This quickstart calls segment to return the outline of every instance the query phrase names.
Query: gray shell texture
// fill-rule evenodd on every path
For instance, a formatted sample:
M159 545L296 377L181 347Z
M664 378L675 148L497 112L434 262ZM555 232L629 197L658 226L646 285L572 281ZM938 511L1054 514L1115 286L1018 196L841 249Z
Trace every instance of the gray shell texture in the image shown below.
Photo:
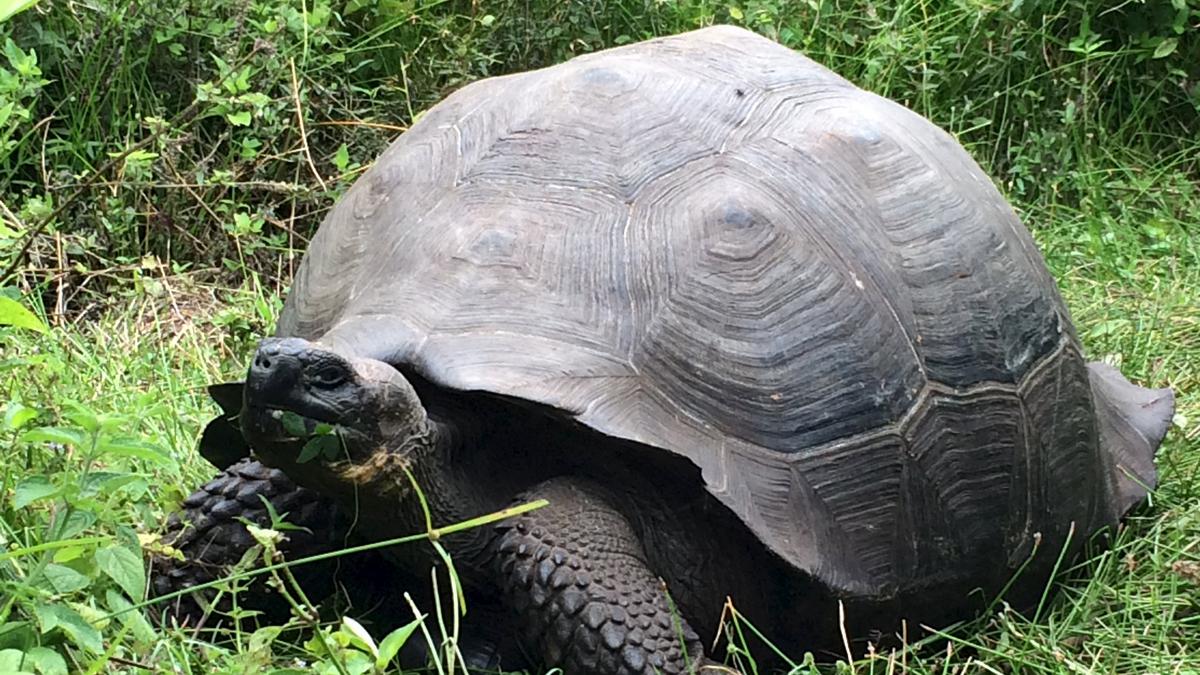
M1018 564L1038 538L1053 542L1113 522L1121 510L1112 457L1102 447L1087 366L1053 280L1028 232L992 183L954 138L899 104L868 93L792 50L739 28L716 27L573 58L550 68L475 82L448 96L398 139L332 210L312 242L287 301L277 334L297 336L402 366L447 389L488 392L544 404L602 433L686 457L699 468L708 489L777 554L841 592L879 596L933 583L976 560Z

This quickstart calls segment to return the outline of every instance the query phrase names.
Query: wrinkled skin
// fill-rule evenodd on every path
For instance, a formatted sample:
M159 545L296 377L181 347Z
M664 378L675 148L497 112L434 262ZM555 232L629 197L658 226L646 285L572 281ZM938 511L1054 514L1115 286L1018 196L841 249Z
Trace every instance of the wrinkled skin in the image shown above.
M414 479L426 497L434 525L446 525L543 498L549 505L491 526L442 537L469 591L480 597L500 597L527 652L542 666L583 674L695 672L711 664L696 628L714 635L726 592L738 590L747 609L766 608L770 592L761 568L775 564L765 556L727 556L718 547L731 539L716 539L696 529L721 517L686 517L689 510L709 508L696 492L691 501L669 508L656 489L617 491L588 476L588 467L555 466L547 456L579 456L590 448L552 450L546 444L599 442L586 434L566 434L531 415L513 425L441 399L430 389L428 405L401 372L381 362L344 355L298 339L267 339L260 345L247 378L240 428L258 457L304 485L357 512L376 540L402 536L424 529L424 516L413 488ZM281 420L283 411L301 416L310 430L322 423L336 425L341 442L339 458L296 461L306 439L289 432ZM388 554L401 567L418 575L437 561L428 545L393 548Z

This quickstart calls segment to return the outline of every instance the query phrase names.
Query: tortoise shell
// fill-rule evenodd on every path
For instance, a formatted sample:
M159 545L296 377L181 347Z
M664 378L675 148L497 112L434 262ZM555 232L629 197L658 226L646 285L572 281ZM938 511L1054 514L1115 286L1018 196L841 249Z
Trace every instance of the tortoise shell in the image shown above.
M1125 484L1096 419L1093 386L1066 308L1031 237L994 185L953 137L903 106L867 92L782 45L738 28L719 27L582 56L554 67L471 83L431 109L391 146L328 214L300 268L277 331L386 361L450 390L486 392L543 404L601 433L686 457L699 468L708 490L778 555L841 592L880 597L984 566L1018 564L1038 538L1063 542L1072 526L1087 531L1111 522L1141 493ZM1131 470L1152 483L1153 465L1142 455Z

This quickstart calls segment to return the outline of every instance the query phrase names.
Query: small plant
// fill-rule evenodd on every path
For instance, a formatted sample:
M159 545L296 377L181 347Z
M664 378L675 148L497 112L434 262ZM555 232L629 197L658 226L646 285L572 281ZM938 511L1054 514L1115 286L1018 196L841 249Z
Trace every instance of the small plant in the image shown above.
M119 432L129 424L124 417L96 413L76 404L64 415L67 426L32 426L39 413L15 400L6 405L3 428L27 449L27 458L39 450L51 456L51 464L74 469L68 472L6 474L3 492L11 492L12 500L2 511L4 521L10 525L0 563L0 588L7 600L0 608L0 636L42 672L66 663L66 657L51 646L57 645L74 647L73 658L99 659L106 653L101 633L110 623L105 614L124 611L144 597L146 581L139 534L125 522L132 503L148 500L150 489L146 466L173 462L161 449ZM133 645L150 645L158 635L139 612L123 612L119 632L131 635Z

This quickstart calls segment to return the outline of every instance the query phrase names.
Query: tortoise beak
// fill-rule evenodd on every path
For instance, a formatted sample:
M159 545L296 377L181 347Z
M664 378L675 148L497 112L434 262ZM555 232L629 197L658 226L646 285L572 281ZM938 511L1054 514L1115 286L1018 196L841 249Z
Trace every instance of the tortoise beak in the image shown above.
M201 456L218 468L223 470L235 463L250 456L250 449L243 436L236 419L241 410L244 386L242 382L212 384L207 389L211 398L220 406L222 413L208 423L204 429L198 444L198 450Z
M232 417L239 413L243 405L245 381L214 384L207 387L207 391L214 402L218 404L225 416Z
M333 424L352 424L358 419L364 399L364 391L350 363L342 356L302 339L292 338L268 338L262 340L250 366L243 390L243 412L288 411L312 420Z
M255 407L288 409L298 393L297 389L302 387L304 373L301 346L292 344L290 340L278 340L268 339L262 341L254 357L248 372L244 394L245 404Z

